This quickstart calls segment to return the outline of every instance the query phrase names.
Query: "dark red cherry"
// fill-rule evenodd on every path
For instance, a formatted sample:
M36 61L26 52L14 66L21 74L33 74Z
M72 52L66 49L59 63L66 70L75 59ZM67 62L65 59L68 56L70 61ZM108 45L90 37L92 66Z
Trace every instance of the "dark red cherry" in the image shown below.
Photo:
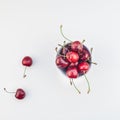
M30 67L32 64L32 58L28 56L25 56L22 61L22 64L25 66Z
M23 89L19 88L20 89L17 89L15 96L17 99L23 99L26 95L25 91Z
M76 51L77 53L77 51L81 52L83 48L83 44L79 41L75 41L71 43L71 50Z
M80 54L80 60L85 61L87 61L91 59L91 55L88 49L84 46L82 52Z
M65 54L71 50L71 48L70 43L69 43L65 45L64 45L60 51L60 54L65 55L67 55Z
M67 77L72 78L77 78L79 75L78 71L76 67L69 67L66 71L66 73Z
M73 61L73 63L78 62L79 58L79 56L77 52L69 51L71 52L67 52L66 57L68 61L72 63Z
M17 89L16 92L10 92L6 90L6 88L3 89L8 93L14 93L15 94L15 98L19 99L20 100L25 98L26 94L24 90L20 88Z
M25 71L26 73L26 68L31 66L33 62L31 57L27 56L25 56L22 60L23 67L24 65L25 67L23 75L23 78L27 77L26 76Z
M89 70L90 66L87 62L81 62L78 66L78 70L80 74L84 74Z
M69 64L69 62L64 59L63 56L57 56L56 61L56 65L60 68L66 68Z

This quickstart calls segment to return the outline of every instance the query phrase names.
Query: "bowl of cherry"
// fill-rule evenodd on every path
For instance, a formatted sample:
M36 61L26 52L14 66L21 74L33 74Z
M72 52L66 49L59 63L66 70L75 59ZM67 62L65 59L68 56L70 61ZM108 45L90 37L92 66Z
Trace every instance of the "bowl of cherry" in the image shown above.
M79 89L76 86L74 82L74 79L76 79L82 76L84 76L84 77L87 82L88 88L87 93L91 92L90 91L90 85L88 80L86 76L86 73L90 70L91 66L91 64L93 64L97 65L97 63L92 62L92 52L93 48L92 48L89 50L84 44L85 40L81 41L83 42L76 40L74 41L69 39L64 35L62 30L63 26L61 24L60 29L61 35L69 42L64 41L62 45L60 44L57 45L61 48L56 47L55 49L57 53L55 61L56 65L62 72L62 73L68 77L70 81L70 85L73 85L74 87L78 92L79 93L81 93Z

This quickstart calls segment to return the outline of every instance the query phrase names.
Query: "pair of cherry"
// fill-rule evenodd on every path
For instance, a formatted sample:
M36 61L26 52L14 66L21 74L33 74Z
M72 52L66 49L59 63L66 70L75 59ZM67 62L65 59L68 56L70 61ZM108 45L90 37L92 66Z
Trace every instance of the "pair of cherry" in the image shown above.
M23 77L24 79L26 76L26 71L27 67L30 67L31 66L33 62L31 57L29 56L25 56L22 60L22 65L25 66ZM26 95L25 91L21 88L19 88L15 91L17 92L10 92L6 90L8 89L4 88L4 90L8 93L14 93L15 94L15 98L19 99L20 100L24 99Z
M59 47L60 45L60 49L58 50L57 46L56 49L55 49L57 53L56 60L56 64L59 69L70 79L70 84L73 85L78 92L79 94L80 92L80 91L76 86L73 79L75 79L81 76L84 76L86 80L88 85L88 89L87 93L91 92L90 91L90 85L88 80L86 76L86 73L89 71L91 64L95 64L96 66L96 63L92 62L92 56L91 58L93 48L91 48L90 52L87 47L83 44L85 41L84 39L82 42L75 40L77 41L73 41L69 39L63 34L62 29L62 24L60 27L60 31L62 35L65 39L69 41L67 44L65 40L63 44L64 45L58 44Z

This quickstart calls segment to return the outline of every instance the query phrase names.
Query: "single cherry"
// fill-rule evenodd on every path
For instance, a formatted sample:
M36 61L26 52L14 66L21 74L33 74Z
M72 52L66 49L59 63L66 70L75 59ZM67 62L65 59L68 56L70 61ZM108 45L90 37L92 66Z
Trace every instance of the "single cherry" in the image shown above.
M72 63L73 61L73 63L78 62L79 58L79 56L77 52L69 51L71 52L67 52L66 57L68 61Z
M20 100L25 98L26 94L24 90L20 88L17 89L16 92L10 92L5 89L7 88L4 88L4 92L5 91L8 93L14 93L15 94L15 98L19 99Z
M33 62L31 57L27 56L25 56L22 60L22 65L25 66L23 77L24 78L26 77L26 73L25 75L26 72L26 68L31 66Z
M81 75L84 74L89 70L90 66L87 62L81 62L78 66L78 70Z
M91 55L88 49L84 46L82 52L80 54L80 60L83 61L89 61L91 59Z
M70 84L74 86L74 88L78 91L79 95L81 92L80 91L76 86L74 82L74 78L75 80L79 75L78 71L76 67L68 67L67 71L66 69L66 74L68 77L69 79L70 77Z
M90 67L91 66L87 63L89 62L82 62L78 65L78 69L80 76L83 75L84 75L86 82L87 80L88 89L87 93L91 92L90 91L90 85L88 80L85 74L86 74L86 71L87 73Z
M72 78L77 78L79 75L78 71L76 67L70 67L66 70L66 74L68 77L74 79Z
M78 52L81 52L83 48L83 44L79 41L75 41L71 43L71 50Z
M56 65L60 68L66 68L69 64L69 62L65 60L66 59L62 56L57 56L56 61Z

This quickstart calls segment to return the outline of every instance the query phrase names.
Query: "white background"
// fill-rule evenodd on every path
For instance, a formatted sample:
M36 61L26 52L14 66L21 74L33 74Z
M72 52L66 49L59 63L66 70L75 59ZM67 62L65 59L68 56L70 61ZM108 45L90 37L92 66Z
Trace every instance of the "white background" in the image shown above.
M58 0L60 1L54 0L0 0L0 113L0 120L48 120L120 120L120 76L119 72L120 62L120 53L119 55L120 47L120 2L116 0ZM81 89L82 94L78 95L74 88L69 85L69 79L60 72L55 65L55 58L56 54L54 50L58 43L62 44L64 40L59 31L60 24L63 24L64 28L64 34L75 40L81 40L86 39L85 45L89 48L94 47L93 56L93 61L98 62L97 66L93 65L87 75L91 85L91 93L88 95L86 94L87 88L86 82L83 77L79 78L75 81L76 85ZM20 87L26 90L27 95L25 99L21 101L15 99L14 94L6 94L3 89L5 86L9 91L14 91ZM21 63L22 58L27 55L31 56L33 59L33 65L27 69L27 76L24 80L22 76L24 68Z

